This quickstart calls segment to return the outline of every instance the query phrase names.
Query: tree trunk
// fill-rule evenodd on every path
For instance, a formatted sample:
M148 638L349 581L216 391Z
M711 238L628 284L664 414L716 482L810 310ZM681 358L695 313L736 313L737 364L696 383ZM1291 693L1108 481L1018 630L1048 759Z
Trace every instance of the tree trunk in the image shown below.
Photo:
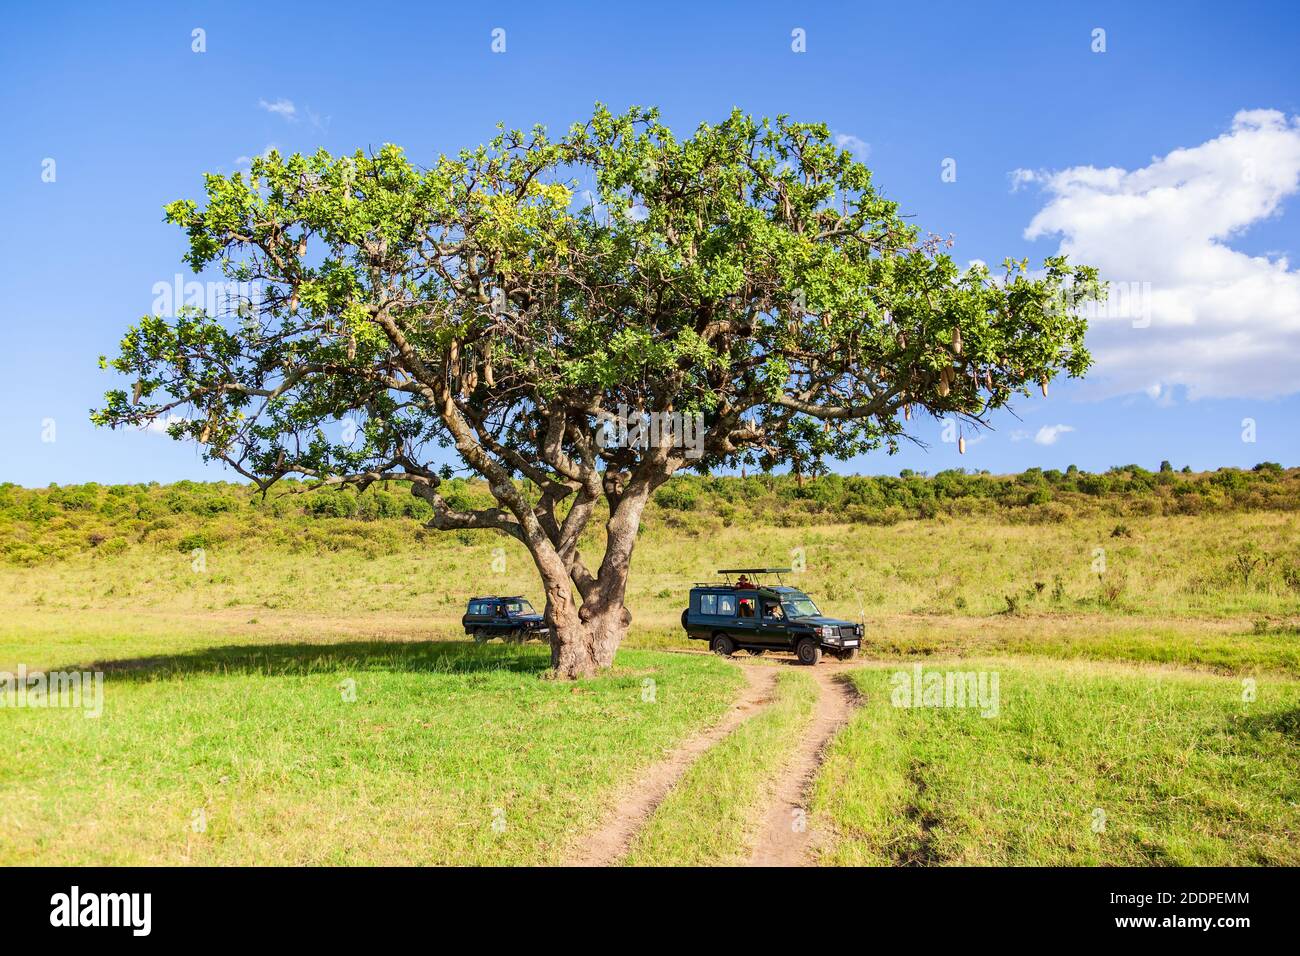
M552 549L529 549L542 580L546 596L544 619L550 631L551 663L556 676L571 679L593 675L599 668L597 653L586 623L581 617L575 598L574 588L566 568Z
M612 665L616 652L627 632L633 616L625 605L627 579L642 512L650 492L648 485L625 494L614 509L607 523L607 541L606 552L593 587L588 590L580 608L575 607L573 586L567 574L554 580L548 578L553 562L537 561L547 589L546 619L552 630L552 665L556 678L573 679L591 676Z
M588 610L589 605L584 604L577 614L576 619L553 627L551 660L555 676L564 679L575 679L592 676L612 665L615 654L627 630L631 617L627 609L621 606L596 614Z
M619 600L616 607L611 607L603 600L604 594L593 593L592 599L578 606L576 590L563 563L552 553L533 556L543 581L546 597L544 617L551 634L551 662L555 677L563 679L577 679L592 676L611 665L616 651L626 630L626 623L619 623L631 619L621 604L622 587L618 591Z

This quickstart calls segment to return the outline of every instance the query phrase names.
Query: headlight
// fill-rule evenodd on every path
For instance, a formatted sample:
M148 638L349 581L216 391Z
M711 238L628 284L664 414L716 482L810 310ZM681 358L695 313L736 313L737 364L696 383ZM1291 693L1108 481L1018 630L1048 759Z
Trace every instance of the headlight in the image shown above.
M837 629L833 626L820 626L820 633L823 638L833 641L838 640L837 635Z

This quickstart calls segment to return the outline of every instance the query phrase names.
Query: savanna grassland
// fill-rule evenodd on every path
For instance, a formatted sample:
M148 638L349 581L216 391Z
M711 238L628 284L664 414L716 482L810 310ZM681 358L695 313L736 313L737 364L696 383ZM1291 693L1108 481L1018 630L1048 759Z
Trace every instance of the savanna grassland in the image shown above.
M812 798L812 819L830 838L815 849L822 863L1300 863L1300 470L1267 466L1197 474L1124 467L1102 475L1032 471L1015 477L950 473L879 478L675 478L647 511L630 586L633 631L611 674L574 684L545 680L545 647L467 644L458 624L467 597L488 592L541 596L523 548L486 532L426 532L420 502L393 486L358 493L286 487L262 498L232 483L0 489L0 670L87 667L106 671L104 716L89 720L76 711L0 709L0 726L18 751L0 772L0 863L549 863L565 861L636 772L721 716L744 683L734 664L696 653L676 623L690 584L729 564L797 565L795 580L829 613L867 623L866 663L849 674L862 706L831 744ZM724 862L747 858L758 806L809 706L804 682L783 678L773 702L699 760L638 834L629 862ZM1001 715L890 706L889 675L912 664L1001 674ZM468 504L487 499L483 490L458 481L450 492Z

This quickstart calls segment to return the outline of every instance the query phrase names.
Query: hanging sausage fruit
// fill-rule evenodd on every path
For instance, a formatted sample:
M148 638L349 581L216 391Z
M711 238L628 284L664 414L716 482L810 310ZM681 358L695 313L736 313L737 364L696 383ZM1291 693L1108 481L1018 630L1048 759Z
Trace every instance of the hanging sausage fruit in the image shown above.
M458 339L453 338L450 343L447 367L449 375L449 382L452 394L461 394L461 358L460 343Z

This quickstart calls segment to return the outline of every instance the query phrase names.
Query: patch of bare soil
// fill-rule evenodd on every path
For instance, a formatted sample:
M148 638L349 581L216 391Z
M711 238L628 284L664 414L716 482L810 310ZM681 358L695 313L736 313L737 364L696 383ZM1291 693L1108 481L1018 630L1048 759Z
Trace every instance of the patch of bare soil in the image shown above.
M777 672L775 667L746 666L740 668L748 683L742 695L714 727L695 737L643 772L617 796L612 812L595 831L584 838L569 863L575 866L603 866L615 864L627 854L634 838L668 793L699 756L760 709L769 703Z
M837 731L847 722L857 703L857 690L843 673L849 667L825 662L810 670L819 685L820 693L811 725L805 732L771 794L769 807L764 816L750 860L748 865L773 867L812 865L812 852L824 836L813 827L809 806L812 785L827 747Z

